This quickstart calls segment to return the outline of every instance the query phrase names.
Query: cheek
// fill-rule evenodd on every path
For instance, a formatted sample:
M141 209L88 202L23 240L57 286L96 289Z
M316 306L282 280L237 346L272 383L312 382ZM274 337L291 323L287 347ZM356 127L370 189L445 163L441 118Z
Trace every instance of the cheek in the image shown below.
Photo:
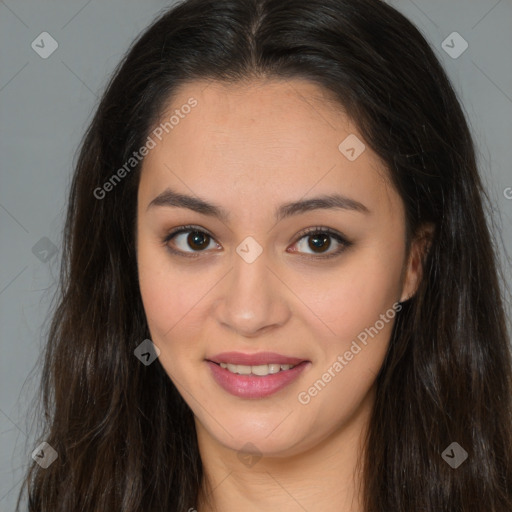
M183 281L176 270L169 264L169 258L164 248L153 242L149 241L147 237L141 236L138 248L138 267L140 291L149 327L155 343L161 344L166 336L174 330L174 325L185 316L191 306L187 305L194 299L194 288L193 283L188 283Z
M191 262L189 267L181 262L180 264L173 263L170 256L164 247L147 236L141 235L138 250L138 268L140 292L150 333L151 339L161 350L160 361L169 374L181 374L180 365L176 366L176 361L188 361L195 360L198 347L195 341L204 338L201 334L204 329L208 294L219 280L218 276L206 267L202 271L192 270L197 263Z
M180 366L175 362L187 360L192 344L186 343L177 343L172 340L185 340L184 336L194 336L187 322L190 318L190 311L193 306L188 304L194 301L194 296L187 296L186 290L194 290L194 286L186 286L169 264L159 253L166 253L161 247L155 248L148 247L141 243L138 259L140 290L151 339L160 350L159 360L169 377L176 379L175 384L183 380L181 375Z
M340 423L353 415L373 385L384 360L397 313L396 302L400 286L401 260L390 255L385 260L379 251L368 251L357 255L335 278L325 279L325 293L318 301L316 311L332 331L319 327L316 339L321 347L316 368L304 384L298 399L308 413L315 427L324 428L322 422L326 416Z
M168 304L172 299L173 295L165 293L168 288L166 285L167 276L155 251L150 249L142 237L140 241L138 249L138 265L139 285L142 299L146 315L150 328L155 324L159 324L164 317L167 310L176 304Z
M375 248L375 250L360 251L352 255L339 269L336 273L330 273L319 279L310 280L303 295L312 299L311 308L323 322L329 326L341 343L345 344L355 338L361 331L374 325L381 316L391 309L389 316L393 314L392 306L399 297L400 287L401 265L402 261L399 255L390 253L384 255ZM384 335L389 335L391 329L378 323Z

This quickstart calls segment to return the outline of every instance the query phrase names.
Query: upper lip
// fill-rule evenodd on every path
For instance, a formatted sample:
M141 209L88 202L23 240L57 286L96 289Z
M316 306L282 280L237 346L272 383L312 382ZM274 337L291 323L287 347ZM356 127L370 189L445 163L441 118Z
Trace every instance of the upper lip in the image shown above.
M225 363L239 365L254 366L274 363L279 364L285 364L296 365L306 360L301 358L285 356L277 353L269 352L264 352L249 354L238 352L224 352L208 358L206 359L218 364Z

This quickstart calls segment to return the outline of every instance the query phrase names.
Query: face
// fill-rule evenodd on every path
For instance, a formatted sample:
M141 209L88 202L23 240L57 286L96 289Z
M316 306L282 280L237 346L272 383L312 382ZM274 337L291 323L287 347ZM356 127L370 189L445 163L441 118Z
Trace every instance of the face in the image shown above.
M153 343L160 349L159 361L195 415L199 442L238 450L249 441L263 454L281 457L296 454L320 443L360 420L371 406L375 380L386 353L398 302L413 294L419 278L417 260L406 259L404 207L400 198L387 180L385 167L364 142L354 123L316 86L305 81L295 80L232 85L197 82L185 85L174 98L162 122L178 111L172 127L150 133L155 144L144 159L138 193L137 252L141 294Z

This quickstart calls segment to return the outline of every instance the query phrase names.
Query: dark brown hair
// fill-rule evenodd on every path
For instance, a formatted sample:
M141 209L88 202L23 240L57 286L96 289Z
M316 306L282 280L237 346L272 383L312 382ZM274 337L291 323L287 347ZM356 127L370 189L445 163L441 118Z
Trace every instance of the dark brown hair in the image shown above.
M188 0L163 13L136 41L112 77L84 139L71 186L58 302L53 315L44 358L41 402L46 426L41 435L60 455L46 470L33 463L25 482L30 512L183 512L195 506L203 475L192 414L158 361L146 368L132 352L149 334L139 291L134 236L140 164L101 200L93 193L141 147L178 86L197 79L235 82L260 78L307 79L333 94L356 124L368 145L381 158L405 206L408 233L414 236L425 222L434 223L435 232L424 260L424 276L416 295L405 303L395 322L388 353L377 379L377 396L365 449L364 495L366 512L508 512L512 511L512 366L495 245L485 218L487 196L477 170L473 140L459 102L446 75L424 37L404 16L380 0ZM468 459L455 470L440 455L454 441L468 451Z

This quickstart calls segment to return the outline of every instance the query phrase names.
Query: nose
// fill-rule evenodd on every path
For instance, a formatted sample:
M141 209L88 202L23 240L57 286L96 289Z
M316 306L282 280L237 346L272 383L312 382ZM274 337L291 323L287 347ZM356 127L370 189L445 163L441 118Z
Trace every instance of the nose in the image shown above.
M283 326L289 320L291 313L287 297L287 288L270 267L264 251L255 261L249 263L237 255L234 258L234 267L228 275L221 289L221 296L217 301L215 313L217 321L224 327L246 338L253 338Z

